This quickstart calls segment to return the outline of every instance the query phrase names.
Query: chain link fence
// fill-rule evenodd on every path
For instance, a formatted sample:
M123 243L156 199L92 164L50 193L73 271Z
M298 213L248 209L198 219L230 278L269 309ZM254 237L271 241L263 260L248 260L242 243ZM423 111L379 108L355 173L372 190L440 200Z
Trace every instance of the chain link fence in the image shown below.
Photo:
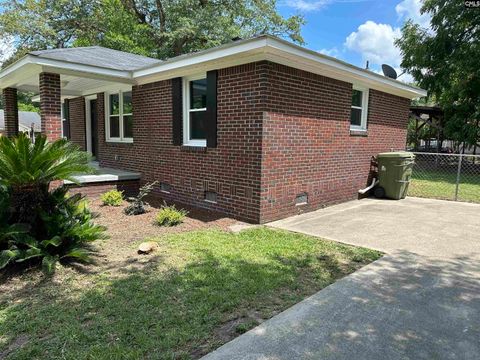
M415 162L411 182L407 194L411 196L480 203L480 156L476 155L429 153L415 152Z

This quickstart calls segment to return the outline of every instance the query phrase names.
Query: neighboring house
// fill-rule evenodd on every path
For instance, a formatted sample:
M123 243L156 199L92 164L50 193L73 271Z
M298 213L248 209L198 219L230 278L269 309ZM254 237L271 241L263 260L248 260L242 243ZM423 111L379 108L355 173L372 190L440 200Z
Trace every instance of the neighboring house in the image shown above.
M46 135L53 139L61 136L60 98L66 104L71 141L93 153L101 166L141 173L141 183L159 180L154 192L163 198L219 211L243 220L262 223L357 197L357 190L366 186L370 175L371 157L381 152L405 148L410 99L427 95L423 90L306 49L274 37L263 35L250 39L237 41L218 47L161 61L99 47L60 49L34 52L0 72L0 83L5 99L15 99L16 88L38 91Z
M18 116L19 123L18 124L20 132L30 133L33 125L34 133L37 134L41 132L41 119L39 114L35 112L19 111ZM0 109L0 135L4 135L5 130L4 111Z

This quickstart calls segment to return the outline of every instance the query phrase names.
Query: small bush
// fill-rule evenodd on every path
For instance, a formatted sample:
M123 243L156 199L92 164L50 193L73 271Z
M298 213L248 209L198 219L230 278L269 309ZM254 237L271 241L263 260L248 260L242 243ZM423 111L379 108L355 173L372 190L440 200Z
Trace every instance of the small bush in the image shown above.
M145 207L149 204L143 200L153 189L153 187L159 182L155 180L155 182L147 184L140 188L139 194L135 197L127 199L132 203L123 210L126 215L137 215L144 214L146 211Z
M175 226L182 223L188 213L185 209L176 209L175 205L169 206L164 205L158 213L156 217L155 223L160 226Z
M103 205L110 206L118 206L122 205L123 199L123 192L121 191L115 190L111 190L101 195L101 200L103 204Z

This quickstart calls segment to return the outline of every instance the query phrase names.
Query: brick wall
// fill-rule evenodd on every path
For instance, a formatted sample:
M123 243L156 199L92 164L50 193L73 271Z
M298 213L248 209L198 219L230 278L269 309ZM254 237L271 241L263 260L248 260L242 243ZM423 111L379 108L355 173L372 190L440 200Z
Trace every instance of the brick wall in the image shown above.
M13 88L6 88L2 90L3 101L4 103L4 117L5 135L10 137L18 135L19 123L18 112L17 89Z
M373 90L370 93L367 136L355 136L350 133L351 84L275 64L269 64L269 86L266 99L268 110L264 115L263 132L262 165L261 222L266 222L336 203L356 198L358 189L365 187L368 181L371 157L377 153L405 147L409 100ZM308 205L295 206L295 197L303 193L308 193Z
M79 193L85 196L92 198L97 198L104 193L111 190L116 190L123 191L125 197L134 196L138 194L139 184L139 180L129 180L125 181L115 181L105 182L91 183L84 185L67 185L71 194Z
M86 140L85 107L85 101L84 97L77 97L79 98L70 99L68 103L69 108L70 122L70 141L71 141L81 147L82 150L86 150Z
M265 63L254 63L231 68L218 70L218 112L218 148L199 149L172 145L172 89L171 80L162 81L133 88L134 135L134 144L112 144L105 142L105 136L103 108L104 98L100 93L98 97L100 152L99 156L101 165L142 172L142 182L157 180L171 185L170 193L161 192L158 185L154 193L168 200L174 200L223 212L241 219L256 222L260 220L260 179L263 106L261 95L265 88ZM218 192L217 204L204 201L205 190Z
M405 148L409 100L372 90L370 96L367 136L352 136L349 127L352 84L267 62L260 62L218 70L218 147L203 149L172 146L172 100L171 79L133 87L134 144L107 143L105 139L104 94L98 94L97 106L99 130L99 144L98 157L100 165L141 172L143 183L157 180L171 185L170 193L161 192L158 185L154 193L164 198L224 212L239 219L255 222L265 222L339 202L355 198L358 190L367 184L371 156L383 151ZM309 202L308 206L295 206L295 197L304 191L308 194ZM204 202L205 190L218 192L217 204Z
M51 73L42 72L39 76L40 104L41 125L42 133L45 134L50 141L56 140L62 137L61 110L61 100L60 79L60 75Z

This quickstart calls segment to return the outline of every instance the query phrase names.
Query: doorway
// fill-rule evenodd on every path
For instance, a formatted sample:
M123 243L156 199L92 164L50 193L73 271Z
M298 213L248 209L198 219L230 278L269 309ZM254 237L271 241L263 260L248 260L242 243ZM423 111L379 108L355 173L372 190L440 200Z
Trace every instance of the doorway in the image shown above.
M94 160L98 159L98 124L97 101L97 97L96 96L86 97L86 106L85 111L86 117L86 148L92 155Z

